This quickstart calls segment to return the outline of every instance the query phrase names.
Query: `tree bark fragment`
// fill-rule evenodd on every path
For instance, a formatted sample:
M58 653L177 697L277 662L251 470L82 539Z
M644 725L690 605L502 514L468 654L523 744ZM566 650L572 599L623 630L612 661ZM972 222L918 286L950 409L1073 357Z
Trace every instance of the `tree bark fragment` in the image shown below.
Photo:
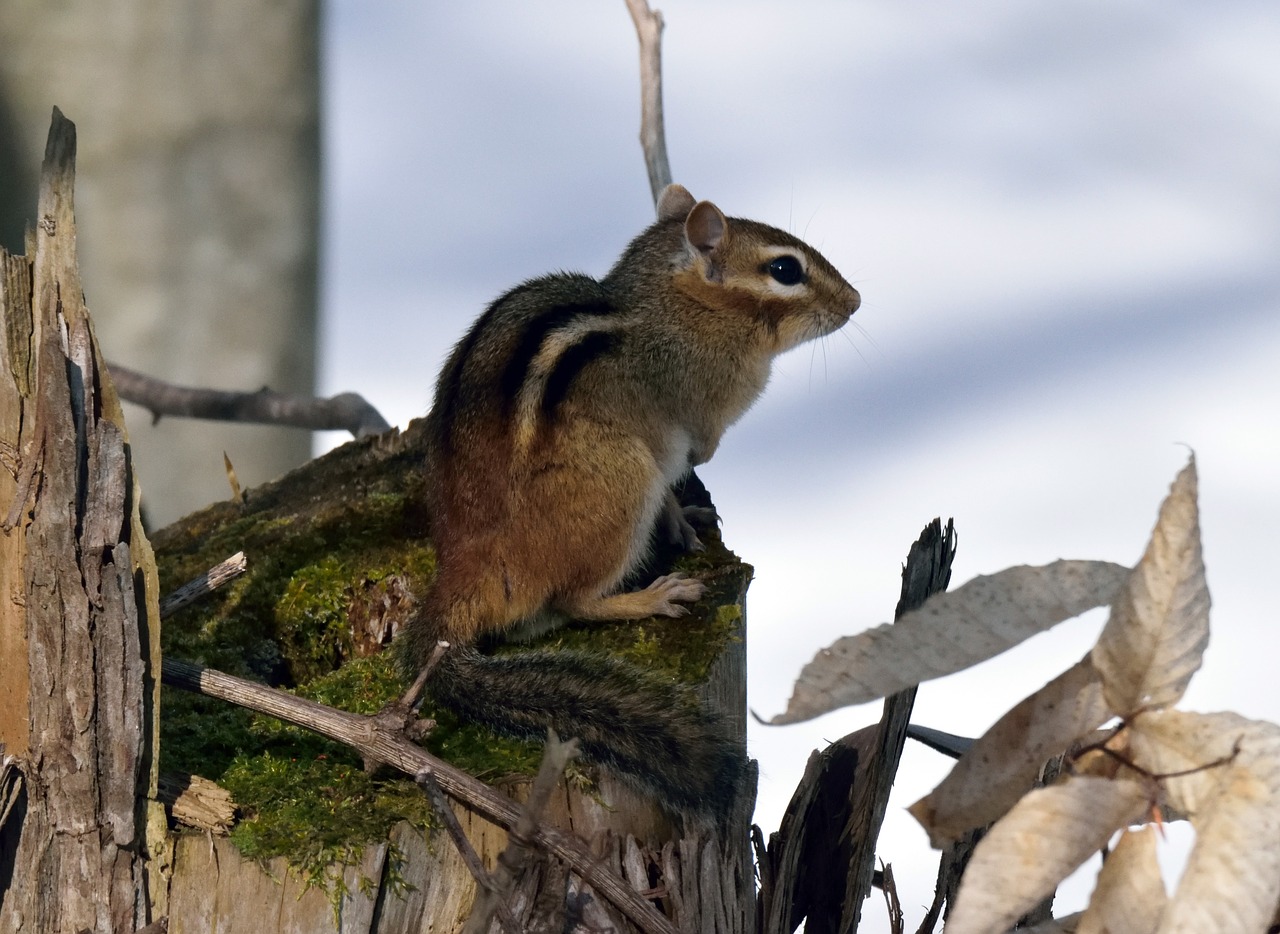
M4 537L0 674L6 699L27 698L1 725L0 742L18 756L26 787L0 834L0 930L52 932L88 930L100 934L133 931L149 922L148 797L154 796L157 611L154 563L140 521L119 399L103 380L103 369L84 303L77 266L73 202L75 127L55 109L42 174L33 257L4 257L5 352L0 359L0 388L5 416L0 447L16 453L15 473L5 478L14 497ZM19 269L25 263L31 270L29 290Z

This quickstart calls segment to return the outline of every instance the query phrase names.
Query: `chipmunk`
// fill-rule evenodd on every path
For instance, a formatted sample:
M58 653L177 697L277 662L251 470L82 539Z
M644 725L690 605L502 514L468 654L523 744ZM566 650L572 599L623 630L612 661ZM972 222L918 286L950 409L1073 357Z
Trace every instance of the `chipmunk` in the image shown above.
M725 815L734 798L745 759L713 713L692 705L682 693L617 660L582 653L534 651L488 656L475 647L481 637L545 628L565 620L636 620L655 615L679 617L704 593L704 584L679 574L662 575L640 591L616 593L619 583L645 559L654 525L686 549L701 546L671 487L713 455L723 434L763 392L774 355L840 328L860 305L860 296L819 253L786 232L752 221L726 217L716 206L673 184L659 198L657 222L635 238L603 280L566 272L528 281L495 300L453 350L440 375L427 425L432 537L437 550L437 579L400 639L411 664L422 666L439 639L452 643L428 684L437 703L506 734L539 739L551 725L563 737L577 737L583 757L605 764L651 793L669 812Z

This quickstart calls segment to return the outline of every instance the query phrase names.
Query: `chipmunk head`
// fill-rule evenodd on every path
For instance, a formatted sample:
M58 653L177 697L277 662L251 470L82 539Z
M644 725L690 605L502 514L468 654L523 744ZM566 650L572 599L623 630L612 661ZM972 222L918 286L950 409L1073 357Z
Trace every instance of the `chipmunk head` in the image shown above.
M753 221L726 217L714 203L696 200L683 186L669 185L658 199L659 222L683 219L685 261L675 276L677 287L701 304L747 317L761 325L771 353L779 353L802 342L830 333L844 324L860 305L860 295L820 253L787 232Z

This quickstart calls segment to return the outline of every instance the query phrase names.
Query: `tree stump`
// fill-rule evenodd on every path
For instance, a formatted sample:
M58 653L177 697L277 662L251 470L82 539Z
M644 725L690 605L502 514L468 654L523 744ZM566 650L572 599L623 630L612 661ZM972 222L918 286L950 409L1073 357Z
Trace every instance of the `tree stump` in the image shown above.
M141 525L124 421L90 327L77 270L73 195L75 128L56 109L41 177L38 227L29 235L29 258L1 252L4 325L0 350L0 447L7 469L0 472L5 534L0 539L0 740L23 776L0 830L0 929L41 932L90 931L100 934L132 931L149 920L149 893L158 888L147 856L155 850L159 811L155 804L155 739L159 629L155 566Z

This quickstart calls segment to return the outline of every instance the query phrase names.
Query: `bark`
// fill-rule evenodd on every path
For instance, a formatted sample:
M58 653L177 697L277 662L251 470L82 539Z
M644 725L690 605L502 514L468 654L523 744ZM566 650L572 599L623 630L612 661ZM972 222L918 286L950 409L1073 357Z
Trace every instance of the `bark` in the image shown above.
M91 931L103 934L134 930L150 921L147 797L153 797L158 633L155 567L140 520L120 402L102 379L103 367L84 304L78 271L73 199L75 127L55 110L41 179L39 211L32 258L4 255L4 351L0 356L3 433L0 446L10 457L13 472L1 475L8 510L2 560L4 580L0 672L6 712L0 735L8 752L18 757L25 787L0 832L0 929L40 932Z

